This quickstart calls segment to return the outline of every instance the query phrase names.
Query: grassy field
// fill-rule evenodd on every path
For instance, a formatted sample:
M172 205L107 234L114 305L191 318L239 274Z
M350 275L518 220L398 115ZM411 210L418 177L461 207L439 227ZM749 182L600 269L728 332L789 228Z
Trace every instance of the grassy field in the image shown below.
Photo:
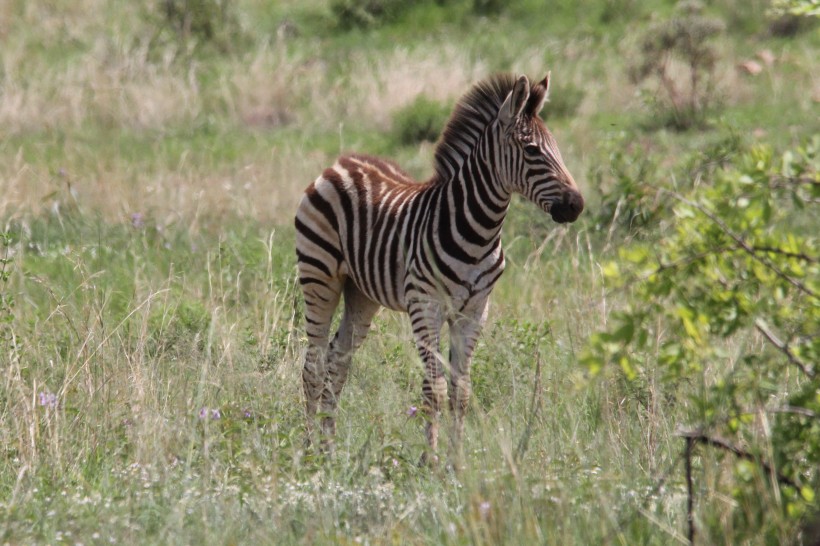
M732 139L787 150L819 132L818 27L810 22L784 33L763 1L718 0L704 12L722 24L714 43L713 103L696 129L677 131L666 123L655 84L630 78L630 68L641 56L641 36L654 24L674 14L674 2L618 0L543 3L518 0L493 12L494 2L424 0L372 26L345 26L342 8L358 2L232 0L191 2L212 10L185 20L163 11L164 2L7 0L0 4L0 229L8 238L0 255L0 544L657 544L686 543L686 492L678 431L693 415L686 395L703 387L695 383L670 384L651 372L639 387L612 373L592 380L578 360L592 334L609 326L613 310L629 302L626 293L608 290L601 267L634 239L661 239L670 219L632 231L600 213L625 171L648 187L685 185L715 157L709 151ZM390 156L421 179L431 175L432 142L408 139L399 118L435 125L470 84L499 70L553 77L552 99L544 112L589 207L572 226L560 226L518 199L504 228L508 268L495 290L487 328L477 348L464 470L458 474L416 466L424 447L423 424L408 408L419 404L422 375L406 318L382 311L357 358L341 404L337 454L324 462L303 449L301 361L306 344L295 267L292 219L301 191L343 150ZM731 459L706 450L698 460L697 520L703 543L794 543L799 522L782 517L777 489L760 487L771 523L768 534L755 536L737 522ZM815 209L794 218L807 234L819 228ZM432 105L429 117L415 101L421 95Z

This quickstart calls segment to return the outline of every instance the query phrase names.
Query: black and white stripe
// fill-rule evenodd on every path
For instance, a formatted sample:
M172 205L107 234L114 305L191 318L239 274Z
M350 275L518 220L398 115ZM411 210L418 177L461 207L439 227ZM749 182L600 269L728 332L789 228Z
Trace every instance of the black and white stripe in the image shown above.
M549 76L531 87L528 78L499 75L477 85L459 101L435 151L434 175L426 183L417 183L392 162L362 155L344 155L307 188L296 214L298 272L306 306L306 327L309 343L303 373L309 429L317 410L323 413L323 431L329 441L335 431L336 404L348 373L352 353L362 343L375 313L382 306L409 313L419 353L425 363L424 410L428 415L427 438L433 451L437 447L438 417L447 395L442 358L439 352L439 334L445 320L450 326L450 404L456 416L456 442L460 438L470 389L469 372L472 352L486 316L489 293L505 268L500 233L513 192L524 195L559 222L573 222L583 210L583 198L564 164L554 139L538 115L548 94ZM328 344L331 319L343 293L345 309L338 332Z

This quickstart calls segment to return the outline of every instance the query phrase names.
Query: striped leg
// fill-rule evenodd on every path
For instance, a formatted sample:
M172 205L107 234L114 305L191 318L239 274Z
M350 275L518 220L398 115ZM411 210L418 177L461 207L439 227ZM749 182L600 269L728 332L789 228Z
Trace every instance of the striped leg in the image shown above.
M313 441L313 433L314 422L321 398L327 372L328 337L333 315L339 301L342 288L342 280L337 278L333 279L327 278L320 281L314 278L308 278L307 282L303 279L302 286L305 302L306 329L309 345L306 352L302 376L306 403L306 424L309 443ZM300 270L304 268L300 265Z
M336 431L336 413L339 399L343 388L347 379L353 354L365 339L373 317L381 306L368 298L349 279L344 286L344 312L339 329L331 342L327 358L327 370L321 400L323 442L330 448Z
M445 378L439 344L441 328L443 324L442 311L439 303L430 301L410 303L408 310L413 328L415 341L424 366L424 377L422 390L423 410L426 420L426 435L429 447L434 454L437 449L438 441L439 421L442 407L446 401L447 393L447 383ZM426 454L422 458L422 462L427 460Z
M465 416L471 394L471 382L470 373L473 351L487 316L488 299L486 298L473 307L473 312L467 311L449 321L451 346L450 355L451 386L449 401L451 410L454 416L454 428L452 438L455 455L460 458Z

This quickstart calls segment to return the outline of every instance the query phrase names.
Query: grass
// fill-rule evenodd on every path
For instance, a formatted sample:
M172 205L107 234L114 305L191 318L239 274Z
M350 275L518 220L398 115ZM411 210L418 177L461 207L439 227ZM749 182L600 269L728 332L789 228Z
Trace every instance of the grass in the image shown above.
M194 237L175 227L161 235L150 228L108 224L81 216L35 223L14 262L26 265L13 278L16 297L35 324L14 326L19 337L4 377L5 411L4 517L5 539L141 542L242 542L263 538L278 529L295 542L365 538L388 542L414 534L420 542L515 541L527 536L548 543L594 540L619 531L620 518L633 518L653 482L655 467L669 466L677 454L674 445L646 445L643 427L617 405L608 385L577 386L576 346L594 326L583 309L598 304L578 297L589 280L596 283L589 254L564 238L550 247L566 252L567 260L544 260L543 249L523 249L513 240L513 260L498 295L493 319L478 349L468 451L469 471L457 479L415 466L423 443L420 422L405 413L416 402L422 378L409 343L409 324L392 314L381 314L354 370L340 418L339 454L331 464L320 465L302 453L299 354L304 345L296 322L291 233L244 226L223 228L215 239ZM510 294L514 285L531 280L535 270L542 275L576 277L577 292L561 293L547 286L534 285L530 300ZM538 411L533 412L534 352L542 359ZM540 323L522 317L543 316L542 305L564 309ZM54 393L56 404L40 405L39 393ZM633 466L635 450L648 468ZM672 423L651 422L652 427L671 429Z
M0 97L0 230L10 234L8 280L0 286L15 302L0 315L0 390L0 541L5 543L166 544L442 543L653 544L684 542L685 494L676 429L689 415L685 393L665 392L661 380L635 385L614 377L589 382L576 360L590 334L606 325L619 296L606 293L599 265L628 241L586 216L572 227L558 227L523 201L516 201L505 229L508 267L494 294L489 323L477 349L464 471L457 475L416 466L424 445L421 421L406 411L418 403L422 377L406 319L383 311L357 357L341 408L337 455L325 463L304 452L300 366L305 344L294 265L292 215L302 190L343 149L390 155L420 179L430 175L431 144L396 145L394 115L421 95L450 104L472 83L494 70L522 71L536 77L553 70L554 91L581 94L577 100L556 99L556 115L549 117L566 161L588 198L591 214L600 198L594 173L607 173L609 136L622 131L680 172L681 162L722 135L718 121L702 133L645 132L646 107L626 76L625 59L636 50L631 25L648 25L652 9L671 10L667 3L612 2L562 3L550 14L523 0L498 18L473 16L468 2L414 8L405 19L368 31L340 32L325 1L271 3L254 0L229 1L248 40L228 54L167 39L155 41L156 8L86 0L79 2L9 2L0 7L1 64ZM816 131L811 125L817 35L770 39L760 30L721 38L724 105L714 115L745 135L760 127L777 146L787 146ZM729 462L705 454L698 470L703 481L697 521L716 519L710 541L731 544L735 535L724 485L733 478ZM756 78L736 75L733 66L761 48L772 48L778 61ZM754 19L732 20L730 28L761 29L762 7ZM720 14L733 13L728 0L713 7Z

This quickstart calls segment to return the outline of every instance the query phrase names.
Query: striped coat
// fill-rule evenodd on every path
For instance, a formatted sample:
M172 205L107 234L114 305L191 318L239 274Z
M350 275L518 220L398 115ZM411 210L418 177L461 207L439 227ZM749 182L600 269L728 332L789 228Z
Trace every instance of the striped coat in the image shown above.
M437 447L438 417L448 395L455 418L455 442L459 444L470 391L470 364L475 343L486 318L489 295L505 266L500 234L513 192L522 194L559 222L573 222L583 209L583 198L562 160L555 141L538 114L548 94L549 76L531 87L528 78L500 75L478 84L460 100L436 148L434 175L425 183L417 183L391 161L360 155L344 155L307 188L295 216L299 277L305 301L306 328L309 342L303 372L309 431L317 411L321 411L324 437L330 443L335 432L335 412L350 366L352 354L363 340L380 306L408 313L425 371L422 406L427 416L426 434L432 451ZM449 390L439 347L439 333L446 320L450 326ZM345 308L338 331L330 341L330 323L341 298Z

